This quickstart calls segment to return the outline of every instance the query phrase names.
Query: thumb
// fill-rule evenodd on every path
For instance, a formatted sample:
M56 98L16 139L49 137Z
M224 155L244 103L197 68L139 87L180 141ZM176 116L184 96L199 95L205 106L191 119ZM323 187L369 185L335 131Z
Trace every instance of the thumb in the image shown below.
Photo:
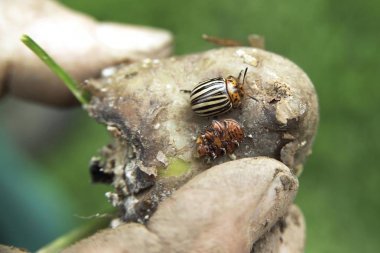
M286 213L296 194L298 187L298 180L287 167L277 160L262 157L260 158L248 158L225 163L214 167L200 174L181 188L169 199L162 203L147 225L148 229L158 235L166 244L170 246L173 252L250 252L252 246L263 234L269 230L276 221Z

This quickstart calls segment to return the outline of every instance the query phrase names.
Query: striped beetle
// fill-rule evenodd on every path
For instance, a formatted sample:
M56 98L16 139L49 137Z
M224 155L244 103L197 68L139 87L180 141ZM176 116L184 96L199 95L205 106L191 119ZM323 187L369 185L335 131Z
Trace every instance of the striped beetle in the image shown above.
M213 120L211 124L204 131L200 133L196 141L197 147L197 151L200 157L208 156L213 159L227 154L231 155L239 145L239 143L243 141L244 137L244 131L242 126L236 121L232 119L226 119L221 121Z
M244 95L244 91L243 87L245 82L245 79L248 68L245 68L242 83L240 80L243 70L239 74L237 78L233 76L228 76L227 78L219 77L210 79L202 82L195 86L190 93L191 107L194 112L200 116L213 116L217 115L222 114L228 111L232 108L236 108L241 106L241 100Z

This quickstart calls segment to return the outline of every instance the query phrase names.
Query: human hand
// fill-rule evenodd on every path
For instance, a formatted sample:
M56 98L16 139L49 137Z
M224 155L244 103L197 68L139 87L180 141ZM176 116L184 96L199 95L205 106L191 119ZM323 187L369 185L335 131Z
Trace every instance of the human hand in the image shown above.
M305 227L302 214L298 208L291 205L298 189L298 180L285 165L273 159L260 157L242 159L225 163L211 168L192 179L161 204L145 226L137 223L127 223L116 228L102 231L88 238L65 250L64 253L77 252L226 252L289 252L296 253L303 252L305 237Z
M190 181L181 188L169 199L161 203L158 209L146 226L134 223L123 225L118 228L102 232L66 250L77 252L103 251L118 252L128 250L132 252L221 252L248 252L255 241L254 252L266 252L270 249L274 252L281 252L287 249L291 252L303 252L304 228L302 216L297 208L291 207L289 215L286 213L296 193L298 186L297 180L283 164L268 158L238 160L213 167ZM56 80L44 66L30 53L15 54L16 50L12 46L12 50L7 51L7 64L3 62L1 68L8 92L17 96L57 105L66 105L72 103L73 99L60 82ZM33 37L66 69L79 80L95 74L101 67L126 59L119 54L123 51L119 47L114 51L101 43L95 47L91 43L76 49L65 48L65 44L56 38L45 45L52 37L44 38L44 34L30 28L30 32L24 30L15 37L17 41L21 33L28 33ZM84 26L82 32L91 37L85 30L91 28L97 30L98 26L91 20L79 16L72 19L80 19L91 26ZM132 49L129 58L133 60L150 56L151 51L139 55ZM287 225L285 230L283 220L274 225L284 214ZM0 45L7 49L11 44L3 43ZM280 173L275 172L279 166L284 170ZM53 2L40 1L48 4L57 7ZM76 48L77 38L71 46ZM165 32L162 37L171 38ZM0 8L4 11L10 5ZM168 42L161 45L167 48ZM64 10L64 14L73 15ZM236 177L239 180L229 180ZM51 29L56 30L55 25ZM14 77L11 73L17 73ZM267 232L273 226L273 230Z
M298 180L285 165L273 159L263 157L242 159L225 163L211 168L192 179L161 204L146 226L136 223L128 223L113 229L104 230L64 250L65 253L76 252L143 252L147 253L160 252L252 252L258 253L271 252L286 252L299 253L303 252L305 240L305 224L301 211L292 203L298 189ZM16 248L0 247L1 252L19 252Z
M148 57L159 58L170 54L172 38L169 32L162 30L138 26L99 22L88 16L69 9L54 1L44 0L1 0L0 5L0 47L1 54L0 63L0 96L6 94L42 103L58 106L64 106L76 104L76 100L59 79L31 52L20 41L21 34L28 34L38 42L61 65L78 81L97 75L102 68L116 63L132 61Z

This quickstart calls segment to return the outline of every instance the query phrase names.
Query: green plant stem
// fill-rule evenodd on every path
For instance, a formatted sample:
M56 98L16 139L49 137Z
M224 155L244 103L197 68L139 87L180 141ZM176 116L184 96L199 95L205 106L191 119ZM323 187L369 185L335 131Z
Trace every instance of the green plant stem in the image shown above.
M57 75L64 83L78 100L83 104L88 104L90 96L88 92L82 90L76 81L53 60L34 40L27 35L23 35L20 40L32 51L49 67L51 71Z
M37 253L52 253L59 252L70 245L90 235L95 233L97 230L105 228L110 224L110 218L97 218L84 225L73 230L62 236L61 236L45 246L38 250Z

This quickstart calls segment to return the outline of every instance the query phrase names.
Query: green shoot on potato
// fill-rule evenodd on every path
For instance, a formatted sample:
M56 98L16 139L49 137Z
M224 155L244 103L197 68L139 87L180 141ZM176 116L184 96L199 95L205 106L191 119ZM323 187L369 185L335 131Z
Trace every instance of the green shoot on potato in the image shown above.
M84 105L89 103L90 97L89 93L81 89L77 82L60 66L49 56L47 52L40 47L34 40L27 35L23 35L20 40L32 51L49 67L51 71L59 77L73 94L77 98L80 103Z

